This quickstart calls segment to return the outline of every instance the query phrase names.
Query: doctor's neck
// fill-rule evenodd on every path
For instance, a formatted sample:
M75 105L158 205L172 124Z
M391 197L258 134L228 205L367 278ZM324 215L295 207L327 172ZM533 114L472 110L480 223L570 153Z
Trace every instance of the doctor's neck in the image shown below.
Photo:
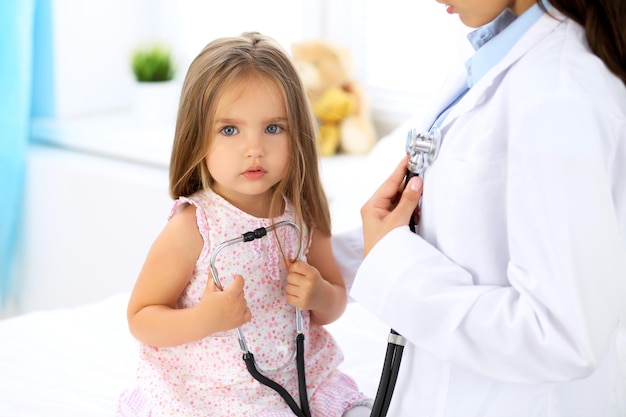
M515 1L511 1L509 7L509 8L516 16L520 16L522 14L530 8L537 3L537 0L519 0Z

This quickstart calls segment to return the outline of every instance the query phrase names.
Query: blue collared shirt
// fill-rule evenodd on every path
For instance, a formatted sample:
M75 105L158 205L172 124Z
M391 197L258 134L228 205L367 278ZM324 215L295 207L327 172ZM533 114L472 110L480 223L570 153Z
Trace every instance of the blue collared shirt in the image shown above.
M517 18L510 9L506 9L496 18L491 22L474 30L468 34L468 39L476 51L470 59L465 63L468 87L472 87L495 65L510 51L513 46L522 36L545 12L536 4Z
M470 89L495 65L504 57L521 37L545 12L539 6L535 4L520 16L516 16L510 9L506 9L497 17L493 21L478 28L468 34L468 39L476 51L470 59L465 63L467 88L460 91L457 97L443 109L431 126L430 130L441 125L450 111ZM547 1L543 2L549 7Z

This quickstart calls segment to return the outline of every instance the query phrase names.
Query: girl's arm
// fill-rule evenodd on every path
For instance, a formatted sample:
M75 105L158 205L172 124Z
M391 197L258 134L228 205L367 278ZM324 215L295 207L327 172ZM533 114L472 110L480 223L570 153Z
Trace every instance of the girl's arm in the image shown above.
M311 311L311 322L321 325L329 324L341 316L347 306L347 294L345 285L332 251L330 236L324 236L318 231L313 235L306 262L298 261L291 265L287 279L288 283L286 290L288 303L301 309Z
M211 277L199 304L191 308L177 309L175 307L182 292L188 283L193 273L195 265L203 247L203 240L197 227L195 206L188 206L183 211L171 218L151 247L131 295L128 306L127 315L130 330L134 337L145 344L162 347L179 345L201 339L215 332L237 327L250 319L250 312L246 304L243 292L243 280L240 276L222 292L216 289Z

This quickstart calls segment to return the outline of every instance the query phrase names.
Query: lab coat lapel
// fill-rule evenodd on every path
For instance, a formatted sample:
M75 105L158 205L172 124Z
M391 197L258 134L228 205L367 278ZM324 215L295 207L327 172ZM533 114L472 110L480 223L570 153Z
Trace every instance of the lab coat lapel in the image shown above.
M462 91L467 86L466 79L466 75L464 67L451 75L443 85L441 89L431 104L427 109L420 123L420 125L416 127L418 131L427 132L432 124L446 106L454 100L455 100L461 90Z

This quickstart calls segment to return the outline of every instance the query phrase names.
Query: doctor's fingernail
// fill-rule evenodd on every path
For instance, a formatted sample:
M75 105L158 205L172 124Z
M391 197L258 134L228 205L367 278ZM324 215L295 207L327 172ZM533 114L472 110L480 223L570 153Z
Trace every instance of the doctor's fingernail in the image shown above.
M409 182L409 188L413 191L418 192L421 190L422 186L422 181L420 177L413 177Z

